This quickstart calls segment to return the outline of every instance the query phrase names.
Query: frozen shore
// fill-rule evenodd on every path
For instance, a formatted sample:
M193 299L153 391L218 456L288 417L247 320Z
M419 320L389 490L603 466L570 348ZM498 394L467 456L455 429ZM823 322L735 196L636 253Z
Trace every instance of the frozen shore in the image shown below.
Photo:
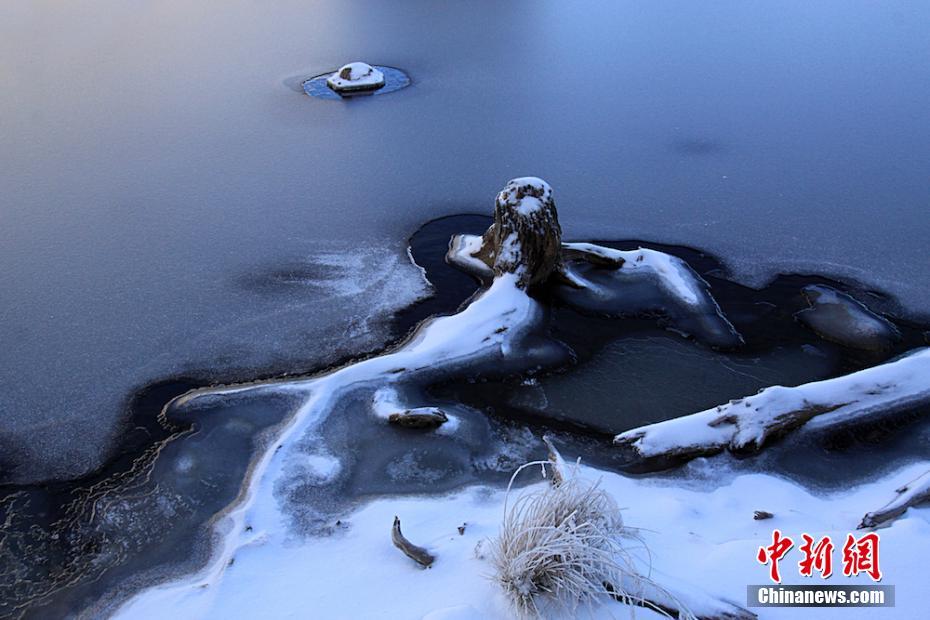
M475 551L481 541L496 535L503 513L504 491L473 486L447 496L378 498L347 517L345 529L327 537L296 539L281 531L256 529L248 538L239 536L232 563L206 581L188 579L144 592L120 610L119 618L218 618L264 614L276 617L311 615L330 618L469 619L510 617L507 603L489 578L492 566ZM905 483L930 466L930 462L916 463L882 479L835 494L823 495L769 474L733 475L703 459L692 467L720 480L709 488L684 476L674 479L635 478L583 467L582 476L600 479L622 508L626 525L639 529L651 557L654 578L663 583L686 584L745 606L746 585L767 583L768 569L755 560L757 548L770 543L773 527L798 540L802 532L841 540L854 531L865 509L885 502L889 488ZM930 508L913 509L890 527L880 530L884 584L896 585L895 609L833 609L805 610L805 618L880 618L921 617L923 610L924 557L926 546L914 542L930 540ZM435 565L424 571L392 546L389 533L394 514L402 516L406 534L438 556ZM824 581L799 577L794 555L782 562L783 582L847 585L872 583L867 577L848 578L839 573ZM624 617L631 609L608 601L591 615L596 618ZM763 618L797 618L797 609L754 609ZM274 506L255 505L253 515L267 517ZM772 520L754 521L754 510L773 512ZM649 611L636 609L636 618L658 617ZM456 528L466 523L463 536Z

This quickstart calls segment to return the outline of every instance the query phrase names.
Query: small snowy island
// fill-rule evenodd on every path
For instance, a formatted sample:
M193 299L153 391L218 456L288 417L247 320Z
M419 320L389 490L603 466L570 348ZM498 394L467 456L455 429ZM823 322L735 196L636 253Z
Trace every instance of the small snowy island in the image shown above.
M326 83L332 90L340 94L351 94L377 90L385 85L384 73L372 66L363 62L353 62L345 65L327 78Z

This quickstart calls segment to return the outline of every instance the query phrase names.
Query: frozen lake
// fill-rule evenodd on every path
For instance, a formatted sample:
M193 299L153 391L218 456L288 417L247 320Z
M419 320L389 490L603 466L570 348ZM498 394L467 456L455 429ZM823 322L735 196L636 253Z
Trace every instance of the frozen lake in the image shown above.
M286 2L269 9L252 3L98 2L70 5L44 0L11 0L0 12L0 483L80 475L100 464L116 435L130 396L145 384L175 376L227 380L300 370L382 345L390 335L379 317L427 292L418 272L405 258L406 237L429 218L460 212L489 212L493 194L511 177L534 173L553 183L567 238L635 238L694 246L721 256L738 279L757 284L779 270L849 277L897 296L910 312L928 315L930 163L930 7L925 3L653 3L649 4L522 2L438 6L430 2ZM405 69L413 86L387 96L349 102L317 100L300 93L299 81L357 59Z

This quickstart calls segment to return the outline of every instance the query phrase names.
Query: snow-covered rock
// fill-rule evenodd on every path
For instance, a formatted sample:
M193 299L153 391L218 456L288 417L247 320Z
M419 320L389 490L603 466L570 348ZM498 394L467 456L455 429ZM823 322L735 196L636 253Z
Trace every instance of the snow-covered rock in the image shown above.
M347 93L376 90L384 86L385 82L383 73L374 67L363 62L353 62L345 65L327 79L327 85L336 92Z
M876 351L889 350L901 337L896 327L886 319L874 313L861 303L849 296L830 287L821 285L811 285L804 288L802 292L811 307L796 313L796 318L824 338L848 347Z

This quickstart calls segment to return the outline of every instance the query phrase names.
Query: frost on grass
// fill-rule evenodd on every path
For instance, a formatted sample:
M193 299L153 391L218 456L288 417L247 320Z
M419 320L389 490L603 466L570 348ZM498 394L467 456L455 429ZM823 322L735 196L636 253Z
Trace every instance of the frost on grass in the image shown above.
M549 461L529 463L517 469L508 488L508 500L514 479L524 468L540 465L551 483L533 491L523 493L511 506L505 501L505 514L498 538L491 543L490 556L495 572L494 579L502 587L518 617L538 617L549 608L573 618L579 606L592 607L608 598L652 608L663 613L669 611L652 603L643 596L644 589L662 590L639 573L624 543L635 538L624 526L620 510L612 496L600 487L599 481L591 482L579 476L577 465L569 468L549 442ZM676 603L674 611L679 618L694 618L693 614ZM674 602L675 598L669 594L666 599Z

